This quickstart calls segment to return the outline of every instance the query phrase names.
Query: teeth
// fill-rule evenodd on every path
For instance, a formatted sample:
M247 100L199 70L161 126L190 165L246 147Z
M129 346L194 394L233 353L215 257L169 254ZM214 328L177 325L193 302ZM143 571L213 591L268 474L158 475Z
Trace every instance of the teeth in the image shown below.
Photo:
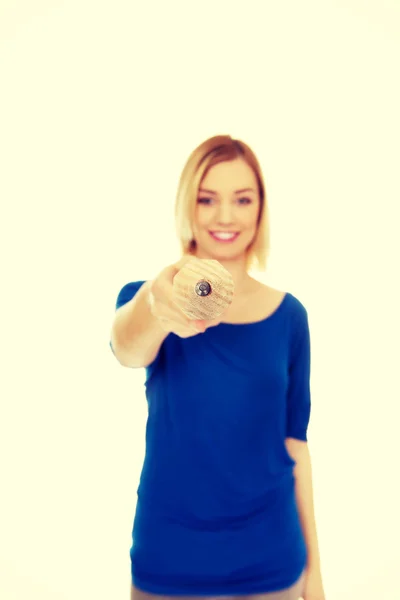
M237 233L219 232L213 232L213 235L218 238L225 239L229 239L233 238L236 234Z

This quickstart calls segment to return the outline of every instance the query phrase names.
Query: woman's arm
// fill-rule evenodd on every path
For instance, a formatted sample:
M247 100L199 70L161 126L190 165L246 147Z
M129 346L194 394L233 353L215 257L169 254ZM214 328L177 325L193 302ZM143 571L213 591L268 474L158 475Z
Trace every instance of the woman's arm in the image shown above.
M151 313L149 301L151 282L146 281L131 300L119 308L116 312L111 331L111 342L114 353L121 365L133 368L146 367L155 359L162 343L168 334L160 325L158 321Z
M320 558L315 519L312 480L312 473L311 460L308 443L304 441L288 437L285 441L286 447L289 454L296 463L294 468L296 499L302 528L306 543L308 556L307 565L307 569L320 568Z

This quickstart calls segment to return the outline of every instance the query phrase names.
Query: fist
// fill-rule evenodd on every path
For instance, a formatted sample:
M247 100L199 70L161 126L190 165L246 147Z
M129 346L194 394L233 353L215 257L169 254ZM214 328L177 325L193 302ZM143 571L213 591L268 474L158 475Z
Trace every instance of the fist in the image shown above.
M186 261L173 278L173 299L185 315L190 319L211 321L220 318L232 301L234 290L233 277L217 260L190 258Z
M165 268L151 283L149 293L149 301L151 313L156 317L163 330L183 338L191 337L203 332L208 328L217 325L221 322L226 304L220 291L217 281L221 281L221 277L216 279L217 266L210 270L208 266L206 271L196 269L195 264L208 262L215 263L222 269L217 261L204 261L186 254L181 260ZM195 309L200 305L194 303L193 292L201 302L210 296L205 306L207 310L190 310L193 305ZM184 270L185 265L188 265L188 269Z

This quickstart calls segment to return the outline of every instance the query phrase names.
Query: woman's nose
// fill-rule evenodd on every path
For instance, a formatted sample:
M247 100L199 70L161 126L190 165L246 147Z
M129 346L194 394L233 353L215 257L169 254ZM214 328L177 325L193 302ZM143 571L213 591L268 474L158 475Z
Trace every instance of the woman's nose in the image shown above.
M228 205L220 205L219 208L218 212L217 217L218 222L225 225L230 224L234 221L233 220L232 207Z

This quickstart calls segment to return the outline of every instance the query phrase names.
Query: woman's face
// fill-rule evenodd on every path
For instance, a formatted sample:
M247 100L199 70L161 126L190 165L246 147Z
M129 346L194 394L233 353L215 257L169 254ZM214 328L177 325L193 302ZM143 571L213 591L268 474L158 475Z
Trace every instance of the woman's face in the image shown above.
M245 255L246 250L253 240L257 231L257 223L260 207L260 201L256 176L250 166L242 158L215 164L208 172L199 187L193 230L194 238L197 243L196 256L200 258L212 258L222 261L230 261L240 259Z

